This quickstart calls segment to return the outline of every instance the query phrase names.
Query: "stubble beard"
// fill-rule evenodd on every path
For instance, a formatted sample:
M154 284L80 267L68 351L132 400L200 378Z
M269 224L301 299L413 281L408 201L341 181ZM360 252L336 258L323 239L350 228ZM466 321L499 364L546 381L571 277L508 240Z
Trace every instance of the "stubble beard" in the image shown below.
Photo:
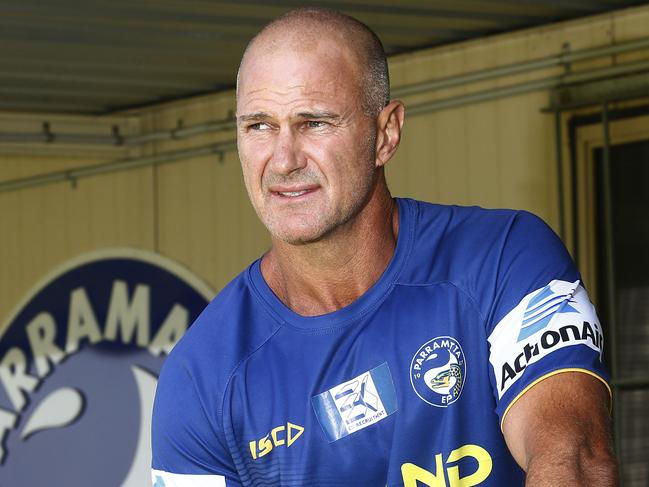
M319 207L307 208L302 219L297 226L292 222L286 222L286 218L295 219L291 217L273 215L271 209L268 204L263 208L255 208L260 219L273 238L290 245L305 245L321 241L329 236L356 217L363 209L369 200L373 191L377 176L377 170L375 166L375 137L370 137L366 143L362 155L364 171L360 178L353 187L350 198L343 201L341 205L332 205L331 200L326 199L325 208ZM278 175L270 175L264 179L263 189L273 184L321 184L323 176L311 170L306 168L292 173L288 176ZM325 191L324 185L317 191Z

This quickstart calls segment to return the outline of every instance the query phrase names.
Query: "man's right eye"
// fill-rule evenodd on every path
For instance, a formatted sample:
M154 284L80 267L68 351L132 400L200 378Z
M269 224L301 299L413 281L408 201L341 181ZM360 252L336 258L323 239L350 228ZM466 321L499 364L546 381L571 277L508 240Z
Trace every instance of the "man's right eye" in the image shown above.
M250 125L248 127L249 130L256 130L254 131L262 130L266 130L270 128L270 127L267 123L263 122L258 122Z

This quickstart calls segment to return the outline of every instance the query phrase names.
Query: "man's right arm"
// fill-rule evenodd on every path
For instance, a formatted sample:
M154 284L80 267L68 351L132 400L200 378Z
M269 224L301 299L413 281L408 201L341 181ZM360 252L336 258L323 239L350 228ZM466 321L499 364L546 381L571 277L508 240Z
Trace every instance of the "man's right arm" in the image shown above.
M152 487L242 487L238 477L222 433L217 426L220 422L207 415L193 377L181 360L172 353L164 365L157 387L152 420Z
M575 486L608 487L617 486L617 467L611 442L609 409L610 399L609 392L600 380L582 372L564 372L550 377L536 384L518 399L504 419L503 432L509 448L516 460L527 473L526 486Z

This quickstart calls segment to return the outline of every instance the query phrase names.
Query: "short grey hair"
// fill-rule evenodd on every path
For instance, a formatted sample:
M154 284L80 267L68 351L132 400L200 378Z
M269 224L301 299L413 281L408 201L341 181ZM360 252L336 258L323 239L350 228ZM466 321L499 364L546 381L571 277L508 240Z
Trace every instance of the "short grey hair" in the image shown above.
M309 7L292 10L273 20L258 32L248 44L244 53L237 75L237 88L239 83L239 74L246 54L259 38L265 33L279 30L286 27L304 26L316 24L324 27L337 29L341 32L361 61L363 73L363 78L361 82L362 100L363 107L369 116L376 117L390 101L390 86L388 66L385 51L379 38L367 25L352 17L335 10Z

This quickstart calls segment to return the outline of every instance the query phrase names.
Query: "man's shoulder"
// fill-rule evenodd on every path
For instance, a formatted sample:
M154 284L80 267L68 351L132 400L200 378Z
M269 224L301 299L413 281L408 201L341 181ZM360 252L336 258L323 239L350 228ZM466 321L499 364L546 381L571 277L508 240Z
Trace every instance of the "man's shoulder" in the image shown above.
M524 210L500 209L490 209L414 202L417 215L412 250L407 268L401 273L400 282L414 284L449 282L465 291L483 308L487 308L504 276L508 275L508 269L515 269L514 273L522 283L526 283L539 273L534 270L541 266L556 269L558 274L563 275L564 269L570 260L565 249L556 235L542 219Z
M271 337L279 327L278 322L268 317L250 287L247 268L226 286L208 305L185 333L164 362L158 382L153 417L154 440L165 443L165 431L172 431L179 436L172 441L192 445L196 440L192 427L202 429L203 438L214 452L225 443L222 418L223 402L230 380L237 368Z
M541 218L525 210L509 209L490 209L474 206L445 205L414 201L417 207L417 225L415 238L422 242L438 242L443 249L449 250L458 255L465 251L475 256L476 252L480 253L497 251L506 244L510 246L529 242L545 236L555 236L550 228Z
M502 226L521 215L525 217L528 215L534 217L531 213L521 210L502 208L486 208L478 206L467 206L451 204L442 204L434 203L418 200L411 200L417 208L420 223L430 223L437 220L438 224L445 224L449 225L453 228L468 224L473 225L483 223L492 225L496 223Z
M277 331L279 324L269 316L250 286L247 268L222 289L206 307L172 350L164 367L183 367L192 377L200 376L209 371L210 376L216 374L227 376L241 362Z
M504 244L510 229L518 218L527 218L527 214L516 210L506 209L487 209L475 206L446 205L415 201L414 203L416 218L414 229L414 251L413 256L428 259L433 258L453 261L474 258L479 256L486 257L497 252Z

